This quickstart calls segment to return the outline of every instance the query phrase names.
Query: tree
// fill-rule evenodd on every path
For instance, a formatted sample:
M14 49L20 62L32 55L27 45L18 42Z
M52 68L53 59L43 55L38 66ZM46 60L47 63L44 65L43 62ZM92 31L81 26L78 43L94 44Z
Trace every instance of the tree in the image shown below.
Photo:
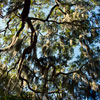
M0 2L0 15L2 20L6 24L4 29L0 29L0 46L1 44L0 51L0 92L0 98L11 100L11 98L17 100L21 100L25 99L32 100L60 100L64 99L71 100L79 100L92 97L94 99L99 98L100 94L100 86L96 82L99 81L100 73L99 75L100 67L99 69L100 63L100 45L99 47L100 41L100 21L100 8L98 8L98 12L94 12L97 10L93 10L99 5L99 2L92 0L88 1L82 0L41 0L4 0Z

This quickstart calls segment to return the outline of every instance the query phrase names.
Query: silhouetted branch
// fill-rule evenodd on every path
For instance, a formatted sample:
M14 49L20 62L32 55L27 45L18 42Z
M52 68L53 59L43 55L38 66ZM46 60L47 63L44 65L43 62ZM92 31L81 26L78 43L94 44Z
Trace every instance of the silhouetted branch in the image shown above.
M0 52L6 51L12 48L13 48L13 47L17 41L19 37L19 35L23 29L25 25L25 21L28 16L30 7L30 0L25 0L24 7L24 8L21 15L22 20L22 24L21 27L17 33L16 36L14 36L10 45L4 48L0 49ZM8 23L10 21L9 19Z
M54 9L58 6L60 6L56 4L56 5L53 6L50 11L46 19L47 20L48 20Z
M81 71L81 70L83 66L81 67L77 70L66 73L60 72L55 75L55 77L59 76L60 75L67 75L67 76L71 74L76 73L80 71Z

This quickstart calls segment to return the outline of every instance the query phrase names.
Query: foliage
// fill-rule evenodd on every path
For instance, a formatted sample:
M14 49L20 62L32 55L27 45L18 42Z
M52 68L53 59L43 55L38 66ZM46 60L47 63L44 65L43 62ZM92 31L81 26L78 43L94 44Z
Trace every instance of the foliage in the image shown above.
M7 100L44 100L42 99L51 100L62 100L66 99L71 100L80 100L92 98L95 99L100 97L100 85L97 83L100 79L100 48L99 43L100 45L100 14L99 1L97 0L55 0L4 0L0 2L0 20L5 24L3 29L0 29L0 99Z

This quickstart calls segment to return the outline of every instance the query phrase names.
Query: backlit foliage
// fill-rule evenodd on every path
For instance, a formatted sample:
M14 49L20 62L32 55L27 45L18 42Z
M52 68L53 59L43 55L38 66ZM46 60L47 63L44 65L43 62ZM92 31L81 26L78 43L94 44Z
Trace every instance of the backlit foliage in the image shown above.
M100 2L92 0L0 0L0 18L1 22L0 29L0 99L15 100L57 100L80 100L92 98L94 99L99 98L100 94L100 86L98 83L100 76L100 44L100 11L99 4Z

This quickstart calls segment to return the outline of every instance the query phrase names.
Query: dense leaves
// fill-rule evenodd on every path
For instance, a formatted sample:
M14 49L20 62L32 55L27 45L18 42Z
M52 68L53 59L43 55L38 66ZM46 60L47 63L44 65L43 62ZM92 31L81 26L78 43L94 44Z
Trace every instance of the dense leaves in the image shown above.
M100 99L100 86L99 82L100 74L100 42L100 15L99 0L90 0L0 0L0 18L1 22L0 29L0 99L9 100L44 100L42 99L49 100L65 100L63 99L72 100L95 99Z

